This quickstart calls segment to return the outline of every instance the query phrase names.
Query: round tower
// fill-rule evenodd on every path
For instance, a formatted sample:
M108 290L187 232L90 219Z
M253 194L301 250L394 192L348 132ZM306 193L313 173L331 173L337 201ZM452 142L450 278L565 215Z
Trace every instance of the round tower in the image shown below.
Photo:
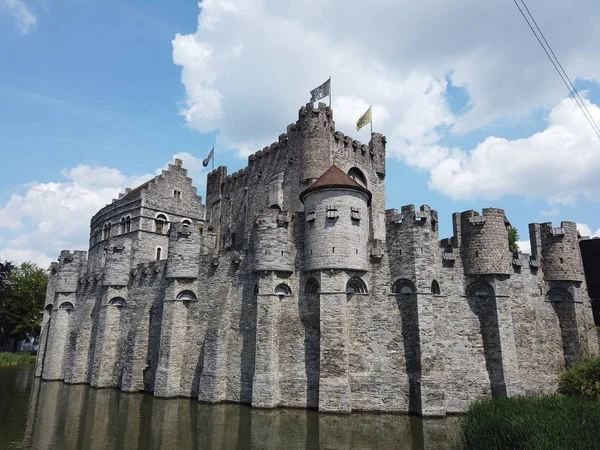
M371 198L371 193L348 176L336 166L332 166L316 181L307 189L300 194L300 199L304 203L305 215L304 270L335 269L343 269L364 271L369 269L368 249L369 235L369 209Z
M75 251L72 253L67 250L63 250L60 255L57 270L55 289L55 294L68 294L77 292L78 278L83 265L86 261L86 252L82 251ZM60 305L54 305L57 307Z
M313 181L326 171L331 164L331 153L332 139L334 126L332 110L323 103L319 103L318 108L314 109L312 103L310 103L300 109L297 132L298 145L301 161L301 166L300 181Z
M255 222L254 259L254 266L256 271L281 271L294 272L294 262L292 258L293 239L292 239L290 218L287 214L283 214L276 210L272 209L265 213L260 215Z
M465 275L474 275L511 274L511 256L509 249L507 228L509 224L502 209L489 208L483 210L483 215L475 215L473 210L461 213L461 252Z
M545 281L583 281L583 268L581 255L579 247L578 234L576 223L572 222L561 222L561 226L557 228L553 228L551 223L544 223L540 225L541 254L542 258L541 263L544 274Z
M173 223L170 229L169 234L168 260L166 270L166 278L197 278L199 273L200 236L199 232L189 225L182 223Z

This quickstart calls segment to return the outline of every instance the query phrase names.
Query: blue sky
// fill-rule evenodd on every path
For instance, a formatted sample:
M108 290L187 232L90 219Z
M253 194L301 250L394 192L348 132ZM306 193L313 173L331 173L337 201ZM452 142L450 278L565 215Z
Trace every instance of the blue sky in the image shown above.
M451 236L452 212L493 206L503 208L524 241L528 238L527 223L568 220L578 222L585 234L600 234L600 215L598 211L600 145L516 9L501 1L456 0L451 8L432 1L398 4L385 0L375 0L368 8L360 1L205 0L199 7L197 1L42 0L0 0L0 260L32 260L46 266L64 248L85 249L90 216L124 187L136 185L166 166L177 155L183 158L203 196L205 172L199 162L216 142L217 164L228 165L230 173L246 165L246 156L277 139L308 98L308 91L332 75L333 103L337 129L367 142L369 130L353 131L353 122L372 103L376 130L388 135L388 207L428 204L440 212L440 237ZM598 42L597 22L600 17L600 5L593 1L576 0L574 7L555 1L530 0L528 4L565 68L585 96L590 110L600 123L600 51L591 43ZM582 20L576 11L588 12Z

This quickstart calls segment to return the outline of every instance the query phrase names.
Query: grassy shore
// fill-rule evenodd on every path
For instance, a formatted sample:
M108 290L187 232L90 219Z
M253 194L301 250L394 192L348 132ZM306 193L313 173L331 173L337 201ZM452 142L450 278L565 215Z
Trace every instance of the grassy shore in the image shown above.
M583 450L600 448L600 438L598 431L600 420L600 403L583 398L555 395L529 398L521 397L490 400L475 403L469 409L462 423L462 439L460 448L464 450L499 449L555 450L556 449Z
M13 353L7 352L0 352L0 367L12 366L20 364L33 364L36 360L36 356L28 353L22 352Z

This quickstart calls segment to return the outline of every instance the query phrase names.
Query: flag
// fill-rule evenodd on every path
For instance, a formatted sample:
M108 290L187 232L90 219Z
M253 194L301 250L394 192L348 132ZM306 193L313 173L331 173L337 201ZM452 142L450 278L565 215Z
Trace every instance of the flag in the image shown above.
M330 83L331 79L328 79L328 80L316 88L310 91L311 97L311 103L313 103L327 96L330 96Z
M369 107L367 111L359 118L356 124L356 130L358 131L363 127L370 123L372 119L371 114L371 107Z
M202 162L203 167L207 167L210 161L210 160L214 158L214 144L213 146L210 153L208 155Z

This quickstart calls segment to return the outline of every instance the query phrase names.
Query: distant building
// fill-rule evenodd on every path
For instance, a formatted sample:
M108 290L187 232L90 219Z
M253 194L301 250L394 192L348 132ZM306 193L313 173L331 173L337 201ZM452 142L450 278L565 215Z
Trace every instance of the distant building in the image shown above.
M47 379L134 391L147 390L161 397L187 396L206 402L234 401L261 407L308 407L330 412L358 410L410 412L434 417L464 411L475 399L554 392L559 373L582 354L598 351L575 222L530 224L531 255L509 252L507 221L503 210L492 208L453 214L453 237L438 238L438 213L428 206L387 209L385 204L386 138L376 132L365 145L336 130L331 108L309 104L300 109L299 118L276 142L249 157L247 167L228 176L226 167L218 167L208 174L206 203L202 203L180 160L152 180L121 195L92 218L89 251L62 252L57 263L52 263L36 375Z

